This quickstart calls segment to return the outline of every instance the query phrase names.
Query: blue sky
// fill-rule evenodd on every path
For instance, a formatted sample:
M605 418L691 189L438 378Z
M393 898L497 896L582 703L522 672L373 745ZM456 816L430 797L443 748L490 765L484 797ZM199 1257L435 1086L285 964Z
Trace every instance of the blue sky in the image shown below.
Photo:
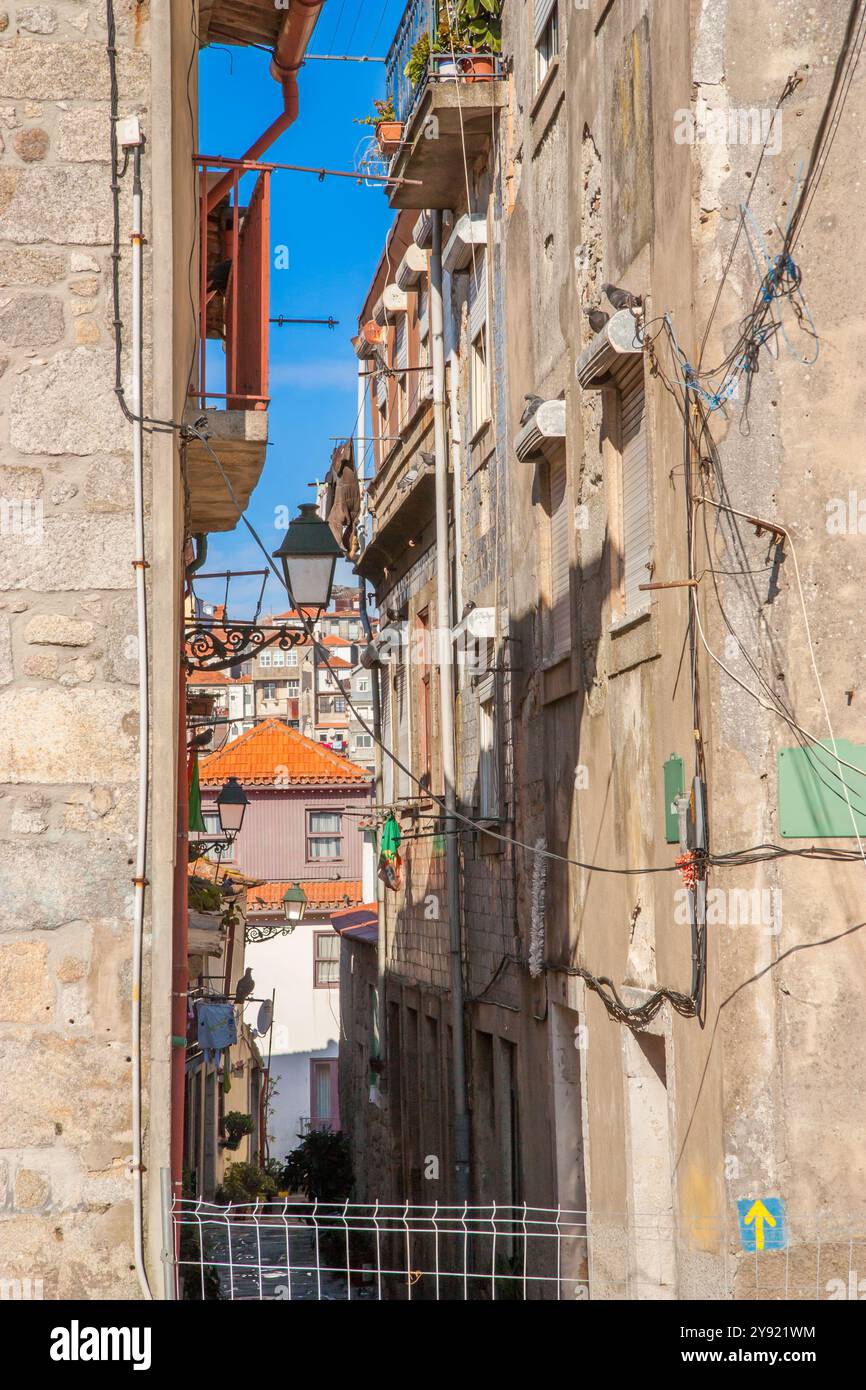
M355 423L357 362L349 341L393 216L381 188L356 185L354 181L278 171L272 177L272 246L288 248L288 269L271 269L271 315L339 318L339 326L272 326L270 341L270 446L264 472L247 515L272 551L284 534L274 526L276 508L284 505L294 516L298 504L315 496L305 484L327 472L332 444L328 436L352 433ZM384 64L308 62L299 76L300 112L297 122L272 147L264 159L353 170L358 148L373 132L352 122L372 112L372 101L384 94ZM213 47L202 52L200 96L201 152L239 158L280 112L280 87L269 74L269 54L253 49ZM328 0L310 45L310 53L386 55L406 0ZM207 569L253 569L265 563L243 525L233 533L211 536ZM283 606L274 581L267 594L275 609ZM354 583L348 565L340 565L337 578ZM205 585L197 585L202 598L214 598Z

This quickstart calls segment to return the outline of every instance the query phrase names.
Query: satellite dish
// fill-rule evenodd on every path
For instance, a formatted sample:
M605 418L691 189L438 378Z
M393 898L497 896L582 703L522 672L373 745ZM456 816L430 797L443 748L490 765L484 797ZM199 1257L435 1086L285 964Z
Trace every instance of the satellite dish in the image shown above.
M262 1035L268 1032L272 1024L272 1000L265 1000L261 1005L258 1014L256 1024L256 1030L258 1035Z

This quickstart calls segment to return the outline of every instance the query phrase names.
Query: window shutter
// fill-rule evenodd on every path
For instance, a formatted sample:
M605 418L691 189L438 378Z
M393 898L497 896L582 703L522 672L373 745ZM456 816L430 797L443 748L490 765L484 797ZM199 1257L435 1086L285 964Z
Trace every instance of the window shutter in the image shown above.
M645 414L644 358L640 356L620 375L620 434L621 446L625 616L630 617L646 609L650 603L650 593L640 591L638 585L649 581L650 573L647 567L650 561L652 548L648 456Z
M405 370L408 366L408 336L406 328L406 315L401 315L397 320L395 332L395 367L399 370Z
M470 340L474 341L487 319L487 288L486 251L482 248L476 250L474 261L469 270L469 326Z
M534 13L534 43L537 45L545 27L558 0L535 0Z
M401 648L399 661L396 665L394 686L397 730L397 755L406 768L410 766L409 716L407 670L403 648ZM413 789L409 775L400 768L395 768L398 796L409 796Z
M390 670L386 665L383 669L383 677L380 682L382 738L383 745L387 749L392 747L391 692ZM390 757L384 755L382 760L383 782L383 796L386 804L394 800L393 790L394 786L394 765ZM374 669L373 678L379 679L378 673Z
M377 374L376 385L377 403L380 408L386 408L388 400L388 379L383 371Z
M428 337L429 331L428 302L428 293L426 289L421 289L418 293L417 315L418 319L418 328L419 336L422 340Z
M564 656L571 648L571 638L569 526L566 499L567 472L565 458L550 463L549 486L550 521L549 526L551 605L550 638L550 656L555 657Z

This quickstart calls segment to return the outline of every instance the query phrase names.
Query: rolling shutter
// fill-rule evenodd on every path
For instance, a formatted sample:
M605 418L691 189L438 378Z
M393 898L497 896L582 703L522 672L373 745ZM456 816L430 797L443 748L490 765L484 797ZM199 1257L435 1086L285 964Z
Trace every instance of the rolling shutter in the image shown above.
M534 13L534 43L537 45L545 27L558 0L535 0Z
M565 458L549 464L549 546L551 614L548 655L553 658L563 657L571 650L570 568L568 512L566 501L567 472Z
M486 253L484 248L476 248L474 262L469 269L469 330L470 340L474 341L486 321L487 313L487 286Z
M405 315L401 315L398 319L395 328L395 367L399 370L405 370L408 366L408 338Z
M390 669L386 665L382 670L382 678L375 668L372 673L372 678L380 681L382 742L385 749L392 749L391 690ZM384 753L382 761L383 785L383 797L386 805L394 800L394 764L389 756Z
M650 606L650 594L639 590L638 585L649 581L652 544L650 506L650 491L645 404L644 365L642 354L619 376L622 485L622 502L625 617L634 616Z

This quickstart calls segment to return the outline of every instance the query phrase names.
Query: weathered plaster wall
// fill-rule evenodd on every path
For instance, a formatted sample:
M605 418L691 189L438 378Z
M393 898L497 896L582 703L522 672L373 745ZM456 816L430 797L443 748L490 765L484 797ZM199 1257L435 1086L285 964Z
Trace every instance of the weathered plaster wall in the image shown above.
M131 1297L138 1292L132 1265L130 1150L130 971L138 711L134 605L131 435L114 395L108 73L104 6L64 0L52 5L7 5L0 10L0 447L0 916L0 1275L43 1278L46 1297ZM146 402L158 415L175 417L182 405L194 326L188 323L175 346L172 261L189 255L163 236L172 219L171 120L172 40L189 49L163 0L151 4L117 0L120 114L139 113L150 141L145 161L145 313ZM161 906L161 943L169 945L175 797L177 567L182 516L176 445L170 436L156 445L162 489L154 529L164 553L177 552L151 583L151 596L162 609L163 650L171 653L168 701L154 716L154 772L169 852L149 873ZM147 1157L155 1174L166 1160L168 1023L166 1011L157 1049L163 1069L145 1095L146 1122L154 1095L159 1113ZM130 179L122 192L121 315L129 326L128 244ZM150 367L154 294L158 296L163 354L155 382ZM150 930L145 941L145 1083L148 1087ZM189 131L176 148L189 187ZM176 392L173 348L184 358L184 385ZM152 85L151 48L155 41L164 65ZM168 1004L170 984L160 976L159 1001ZM152 218L154 182L159 186L160 208ZM155 147L161 168L151 181ZM166 258L153 276L153 256Z

